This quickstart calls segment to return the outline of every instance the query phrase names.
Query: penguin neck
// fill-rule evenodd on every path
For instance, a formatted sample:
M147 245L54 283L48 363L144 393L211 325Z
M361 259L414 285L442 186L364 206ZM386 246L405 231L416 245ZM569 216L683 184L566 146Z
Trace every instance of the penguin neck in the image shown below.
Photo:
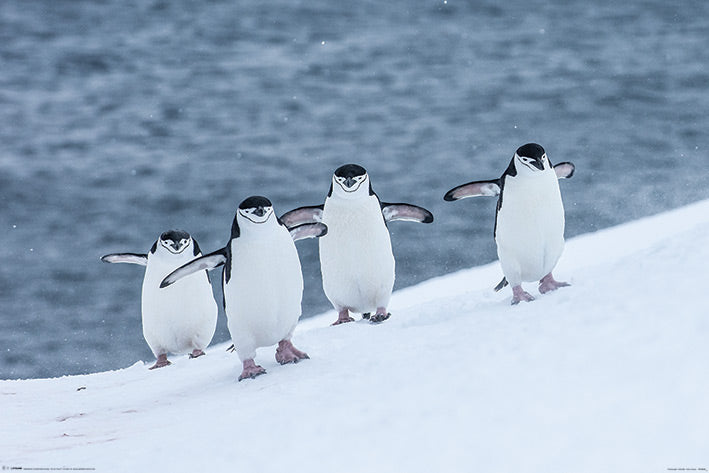
M243 217L240 217L237 227L239 230L238 238L251 239L253 238L260 239L268 238L269 235L274 233L279 225L275 214L271 214L271 216L265 221L261 223L256 223L249 221L245 221ZM232 238L234 238L233 231L232 232Z
M532 171L528 169L520 169L524 167L517 164L517 172L513 175L508 176L512 177L517 180L522 181L536 181L548 179L552 174L556 180L555 174L552 168L547 167L543 170L536 171Z
M190 248L186 249L182 252L178 254L174 254L163 248L159 248L153 253L149 254L148 259L148 265L146 269L146 275L149 273L153 275L165 276L178 267L190 261L194 258L193 253Z

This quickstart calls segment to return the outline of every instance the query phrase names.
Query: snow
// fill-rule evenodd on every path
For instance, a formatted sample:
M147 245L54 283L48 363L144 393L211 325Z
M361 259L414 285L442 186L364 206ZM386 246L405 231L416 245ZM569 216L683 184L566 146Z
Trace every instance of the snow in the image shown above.
M510 288L496 294L491 289L502 277L497 263L462 271L395 292L391 305L392 319L375 327L363 321L330 328L337 315L332 311L300 323L293 343L312 357L296 365L278 366L272 348L258 350L257 360L269 373L254 380L236 381L241 365L225 344L209 347L207 355L193 360L173 356L173 366L149 372L150 359L118 371L41 380L0 381L0 466L38 468L94 468L99 471L378 472L394 471L561 472L662 472L677 468L709 468L709 379L707 375L709 321L704 296L709 258L709 200L677 210L570 240L554 275L574 285L537 298L535 302L509 306Z

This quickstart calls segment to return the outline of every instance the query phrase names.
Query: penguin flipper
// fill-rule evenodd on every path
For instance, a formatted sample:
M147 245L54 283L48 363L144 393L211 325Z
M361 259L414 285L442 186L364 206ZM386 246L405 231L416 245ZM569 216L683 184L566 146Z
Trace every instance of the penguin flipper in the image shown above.
M444 196L444 200L449 201L454 201L470 197L481 196L489 196L493 197L499 195L501 191L501 183L499 178L494 180L478 181L471 182L456 187L448 191Z
M402 203L388 203L382 202L381 207L384 218L386 222L395 221L410 221L422 223L431 223L434 219L432 213L424 208L410 204Z
M201 270L210 270L225 264L227 260L226 249L223 248L212 253L197 258L181 266L164 278L160 285L160 288L164 288L191 274L192 274Z
M300 225L293 227L289 230L290 234L294 241L298 241L303 239L312 238L317 238L326 235L328 230L326 225L322 223L318 222L316 223L308 223Z
M558 179L570 178L574 175L575 167L573 163L569 162L563 162L555 165L554 170L556 174Z
M145 266L147 265L147 254L125 253L116 253L102 256L101 260L107 263L124 263L140 265Z
M289 230L300 225L322 222L322 219L324 204L316 206L307 206L298 208L287 212L280 217L281 223L286 226Z
M498 292L509 284L505 277L503 277L503 278L494 289L495 292Z

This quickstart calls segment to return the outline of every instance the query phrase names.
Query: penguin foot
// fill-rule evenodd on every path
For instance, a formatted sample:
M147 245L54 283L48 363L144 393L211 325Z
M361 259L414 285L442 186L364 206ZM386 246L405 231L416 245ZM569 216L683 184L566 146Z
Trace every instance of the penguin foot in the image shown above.
M171 362L167 359L167 355L165 354L160 354L162 355L158 355L156 363L151 367L149 369L151 370L171 365Z
M258 376L266 373L266 371L262 366L256 365L253 359L248 359L243 361L243 369L237 381L241 381L248 378L254 379Z
M349 317L349 313L348 309L342 309L338 314L338 319L331 325L333 326L356 321L350 315Z
M377 312L374 316L371 316L367 319L373 324L380 323L390 318L391 314L392 313L385 312L381 313Z
M513 297L510 305L517 305L520 301L530 302L535 300L533 296L522 289L520 285L512 287L513 293Z
M199 349L195 349L189 354L189 358L191 359L199 357L205 355L205 353L203 350Z
M539 289L540 293L544 294L558 289L562 287L567 287L571 284L564 282L556 281L553 277L551 273L549 273L540 280Z
M310 358L306 353L299 350L295 348L290 340L283 340L279 342L275 357L277 361L281 364L296 363L301 360Z

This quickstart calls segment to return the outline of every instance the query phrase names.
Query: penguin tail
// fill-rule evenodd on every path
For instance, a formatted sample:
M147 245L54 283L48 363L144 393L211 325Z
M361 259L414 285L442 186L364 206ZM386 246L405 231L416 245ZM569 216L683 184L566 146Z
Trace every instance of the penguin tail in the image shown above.
M502 289L508 285L508 282L504 276L503 278L494 289L495 292L499 292Z

